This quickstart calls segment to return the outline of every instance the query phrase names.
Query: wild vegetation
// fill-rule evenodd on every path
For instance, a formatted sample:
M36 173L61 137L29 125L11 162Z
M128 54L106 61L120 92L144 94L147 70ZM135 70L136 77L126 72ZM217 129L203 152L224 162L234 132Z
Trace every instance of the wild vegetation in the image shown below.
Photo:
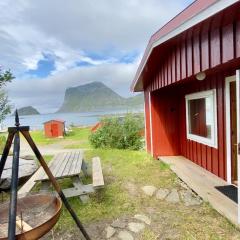
M142 128L143 130L143 119L139 116L135 116L131 114L127 114L124 118L114 117L107 117L102 119L100 123L100 127L96 131L91 134L89 138L91 145L95 148L108 148L125 149L138 150L142 148L143 143L141 133Z
M9 71L3 71L1 68L0 71L0 123L5 119L6 115L10 113L11 109L6 92L5 93L4 87L5 87L7 83L11 82L14 78L11 72Z

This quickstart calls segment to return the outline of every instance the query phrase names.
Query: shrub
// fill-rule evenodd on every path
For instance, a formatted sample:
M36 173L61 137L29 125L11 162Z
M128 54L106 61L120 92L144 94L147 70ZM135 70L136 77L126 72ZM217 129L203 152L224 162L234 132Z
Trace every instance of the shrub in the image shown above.
M89 138L91 145L95 148L109 148L126 149L139 150L142 146L142 142L141 131L143 127L143 117L135 116L131 114L127 114L124 118L118 117L107 117L102 119L100 123L100 127L94 132L90 134Z

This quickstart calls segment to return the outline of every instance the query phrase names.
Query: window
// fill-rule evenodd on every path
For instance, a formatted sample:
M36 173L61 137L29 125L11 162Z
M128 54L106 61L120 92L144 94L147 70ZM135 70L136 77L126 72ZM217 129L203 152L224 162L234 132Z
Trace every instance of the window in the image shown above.
M217 148L217 128L216 105L216 90L208 90L210 91L205 91L187 95L185 96L186 102L186 110L187 132L187 138L204 144L213 147Z

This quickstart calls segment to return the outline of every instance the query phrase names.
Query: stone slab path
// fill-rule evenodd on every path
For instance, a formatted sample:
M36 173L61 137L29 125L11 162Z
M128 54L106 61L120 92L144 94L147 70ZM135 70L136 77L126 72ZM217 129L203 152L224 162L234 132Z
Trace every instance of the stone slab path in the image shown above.
M139 234L144 231L144 229L151 226L151 219L148 215L140 214L136 214L131 218L126 221L119 219L114 220L111 224L106 227L105 231L106 235L106 239L113 240L136 240ZM154 198L161 201L165 201L171 204L183 204L186 206L190 206L199 205L202 203L202 199L198 196L185 184L182 181L180 184L181 189L173 188L169 189L165 188L157 188L156 186L148 185L141 187L142 193L147 197Z

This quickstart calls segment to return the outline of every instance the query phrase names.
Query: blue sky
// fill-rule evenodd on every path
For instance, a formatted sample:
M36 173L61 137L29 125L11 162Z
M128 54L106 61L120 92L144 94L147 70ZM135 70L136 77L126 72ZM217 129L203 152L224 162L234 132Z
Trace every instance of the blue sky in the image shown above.
M193 1L182 0L177 1L153 0L101 0L101 4L96 0L91 1L77 0L70 0L66 3L62 0L40 1L22 0L16 0L13 5L11 0L1 0L0 5L1 12L0 17L0 65L7 69L11 69L16 78L8 87L9 98L14 106L19 107L29 105L29 102L41 112L55 112L63 102L64 92L66 88L83 84L94 81L101 81L121 95L127 97L131 95L129 88L150 36L163 25Z

